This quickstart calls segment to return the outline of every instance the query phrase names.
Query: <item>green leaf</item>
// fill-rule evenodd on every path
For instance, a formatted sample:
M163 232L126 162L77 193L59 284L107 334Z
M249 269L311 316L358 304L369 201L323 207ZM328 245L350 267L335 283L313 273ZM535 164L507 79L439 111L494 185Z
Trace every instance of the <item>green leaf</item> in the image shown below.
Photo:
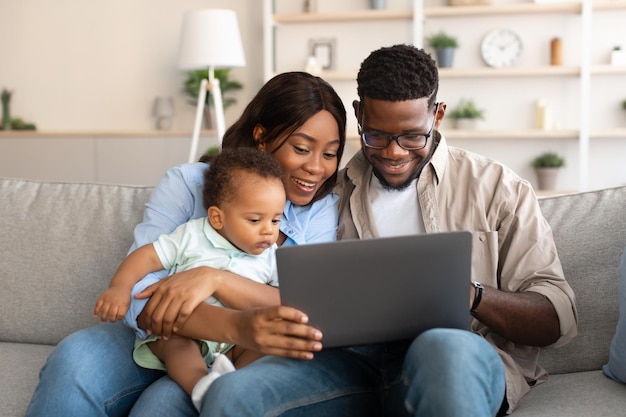
M457 38L449 35L442 31L437 33L430 36L426 38L427 44L431 47L435 49L446 48L457 48L458 46Z
M534 159L531 165L536 168L550 168L561 167L565 165L565 159L553 152L547 152L542 154Z
M449 115L452 119L466 118L475 119L484 119L484 110L477 107L473 100L462 99L459 103L459 105L450 112Z
M226 108L236 103L236 99L232 97L223 97L226 93L242 89L243 85L238 81L229 79L230 68L221 68L214 71L215 78L217 78L220 82L220 88L222 93L223 105ZM183 91L193 100L189 100L190 104L195 106L197 102L201 81L206 78L208 78L208 70L203 69L201 70L193 70L187 72L187 78L184 82L183 87ZM212 101L210 96L211 92L209 90L206 97L205 104L207 107Z

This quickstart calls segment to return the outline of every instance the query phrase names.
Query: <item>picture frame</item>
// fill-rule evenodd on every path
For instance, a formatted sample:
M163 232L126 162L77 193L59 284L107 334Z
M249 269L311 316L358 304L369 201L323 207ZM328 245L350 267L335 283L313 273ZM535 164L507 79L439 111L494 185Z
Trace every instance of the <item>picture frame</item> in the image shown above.
M325 38L323 39L311 39L309 43L310 45L310 54L308 55L315 57L317 61L323 70L330 70L334 69L334 60L335 46L336 40L333 38Z

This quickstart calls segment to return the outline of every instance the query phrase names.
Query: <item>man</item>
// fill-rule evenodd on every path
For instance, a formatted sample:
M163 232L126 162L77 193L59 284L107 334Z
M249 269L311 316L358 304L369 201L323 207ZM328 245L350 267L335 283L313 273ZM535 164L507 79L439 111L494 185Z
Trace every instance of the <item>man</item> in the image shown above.
M472 312L471 332L439 328L426 331L412 341L323 350L310 361L269 357L217 381L205 401L214 415L357 416L493 416L513 411L530 386L546 379L546 373L537 363L540 346L560 346L570 341L577 333L574 294L564 278L551 231L541 212L531 186L504 166L480 156L448 146L443 136L437 130L445 113L446 103L437 103L438 75L434 61L422 50L403 44L374 51L362 64L357 78L359 99L353 103L362 141L362 152L356 155L340 174L336 190L341 199L338 237L363 239L406 234L467 230L474 232L472 272L475 283L471 284L468 305ZM223 397L240 398L245 393L248 400L227 404ZM426 279L419 276L420 265L415 266L416 279Z

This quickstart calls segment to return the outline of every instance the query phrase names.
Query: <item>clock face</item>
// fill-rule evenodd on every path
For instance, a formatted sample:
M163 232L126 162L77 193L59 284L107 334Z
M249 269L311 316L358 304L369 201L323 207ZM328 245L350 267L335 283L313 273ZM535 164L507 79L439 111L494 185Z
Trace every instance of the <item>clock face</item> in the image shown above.
M521 38L514 32L507 29L499 29L488 33L483 39L481 45L481 55L485 63L490 66L497 68L511 66L520 56L523 48Z

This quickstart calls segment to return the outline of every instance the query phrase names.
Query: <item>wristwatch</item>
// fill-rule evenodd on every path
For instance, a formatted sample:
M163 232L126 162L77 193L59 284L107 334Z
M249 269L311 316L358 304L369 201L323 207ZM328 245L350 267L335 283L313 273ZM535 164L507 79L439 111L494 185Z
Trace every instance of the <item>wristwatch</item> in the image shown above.
M470 310L470 314L474 315L480 303L482 298L483 288L484 288L482 284L476 281L472 281L472 285L474 286L475 290L474 299Z

